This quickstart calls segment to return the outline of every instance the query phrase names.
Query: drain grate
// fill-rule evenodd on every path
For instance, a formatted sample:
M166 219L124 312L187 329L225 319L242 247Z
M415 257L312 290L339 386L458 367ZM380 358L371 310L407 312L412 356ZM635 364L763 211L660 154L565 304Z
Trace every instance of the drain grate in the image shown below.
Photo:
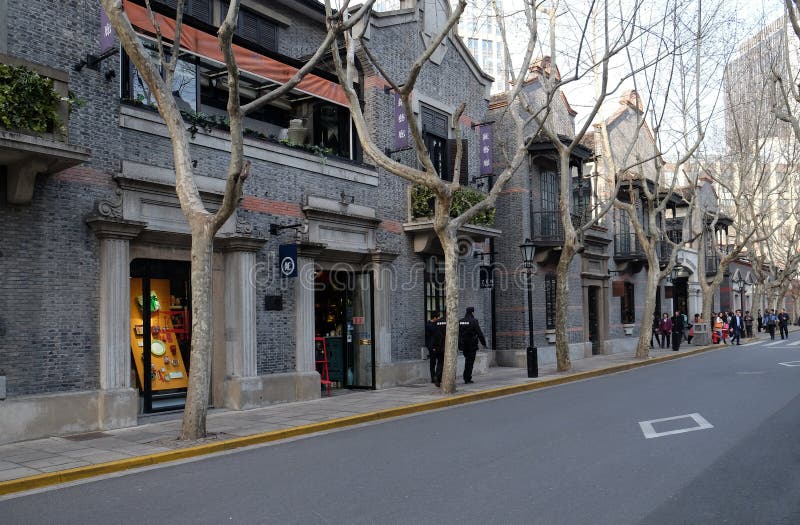
M105 437L112 437L111 434L103 433L105 432L92 432L81 434L72 435L63 437L64 439L77 442L86 441L97 439Z

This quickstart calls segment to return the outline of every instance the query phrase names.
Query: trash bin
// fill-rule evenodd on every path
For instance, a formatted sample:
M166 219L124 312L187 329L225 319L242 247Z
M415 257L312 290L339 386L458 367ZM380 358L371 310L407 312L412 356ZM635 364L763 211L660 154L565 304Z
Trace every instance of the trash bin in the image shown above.
M710 340L709 325L707 322L695 322L694 325L694 337L691 343L696 346L705 346L710 344Z
M536 347L528 347L526 351L527 369L527 378L534 378L538 377L538 351Z

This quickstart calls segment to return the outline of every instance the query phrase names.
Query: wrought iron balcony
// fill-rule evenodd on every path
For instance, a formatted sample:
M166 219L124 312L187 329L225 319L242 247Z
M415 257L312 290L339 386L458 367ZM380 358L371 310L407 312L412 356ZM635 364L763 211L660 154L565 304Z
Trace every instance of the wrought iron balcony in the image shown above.
M657 244L657 251L659 259L659 263L662 268L667 265L672 254L673 246L669 241L665 240L660 240Z
M531 240L538 244L556 246L563 244L564 238L564 231L560 211L533 211L531 214Z
M720 259L716 253L707 253L705 258L706 274L708 276L716 275L719 269L720 263Z
M614 258L617 260L637 260L645 258L645 253L635 233L634 232L633 232L615 234L614 251Z

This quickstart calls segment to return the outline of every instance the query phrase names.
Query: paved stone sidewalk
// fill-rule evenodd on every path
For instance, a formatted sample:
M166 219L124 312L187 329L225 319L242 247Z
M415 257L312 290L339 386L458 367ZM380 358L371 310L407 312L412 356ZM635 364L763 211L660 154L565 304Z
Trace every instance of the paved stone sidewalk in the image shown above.
M180 426L180 413L143 418L137 427L64 437L57 437L0 445L0 482L53 472L153 454L200 443L182 443L176 441ZM393 408L442 399L438 389L431 384L418 384L375 391L349 391L310 401L281 404L246 411L210 410L206 427L215 440L247 436ZM476 376L474 384L466 385L459 380L457 387L459 394L485 391L506 386L518 385L612 367L637 361L631 352L594 357L573 361L573 369L566 373L557 373L553 364L540 367L540 378L528 379L525 369L493 367L485 374ZM651 350L651 357L671 355L672 351Z

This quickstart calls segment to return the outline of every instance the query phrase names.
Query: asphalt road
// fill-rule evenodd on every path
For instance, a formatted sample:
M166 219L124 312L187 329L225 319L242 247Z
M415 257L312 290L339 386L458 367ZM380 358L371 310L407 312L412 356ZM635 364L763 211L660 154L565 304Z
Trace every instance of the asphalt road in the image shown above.
M800 524L800 367L783 366L780 362L800 361L800 346L761 345L739 346L622 373L495 400L481 402L136 473L0 500L0 523L116 524L289 523L368 523L717 524ZM698 414L643 426L639 422ZM708 422L711 428L679 432ZM645 430L667 435L645 438Z

